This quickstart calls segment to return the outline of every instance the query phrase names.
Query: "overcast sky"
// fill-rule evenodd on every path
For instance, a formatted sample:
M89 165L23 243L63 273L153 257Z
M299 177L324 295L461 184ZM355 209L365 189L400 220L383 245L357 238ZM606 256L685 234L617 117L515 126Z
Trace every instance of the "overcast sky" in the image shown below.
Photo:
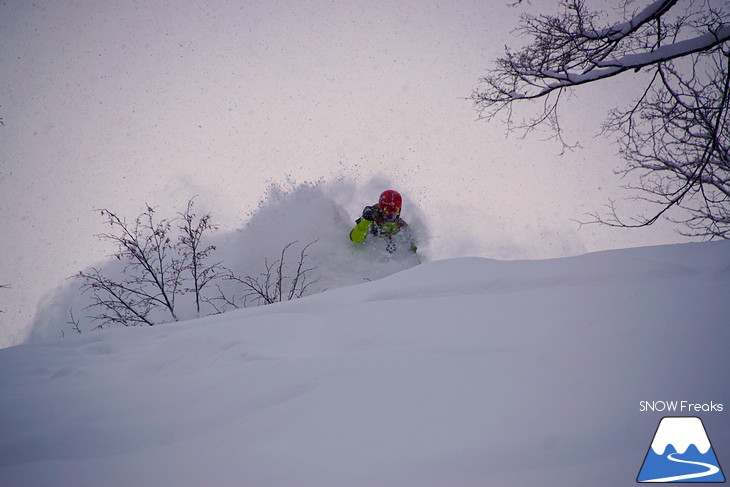
M594 137L607 110L632 88L632 79L617 80L596 89L586 88L566 105L565 129L585 148L560 156L560 147L539 134L528 138L506 137L503 124L480 122L468 96L507 43L516 43L512 30L527 6L511 9L504 0L383 2L329 1L47 1L42 2L8 1L0 3L0 181L0 281L13 287L0 292L0 347L21 341L40 297L78 271L105 258L110 251L93 236L102 230L102 219L93 209L106 207L133 218L149 203L175 213L194 194L225 230L239 228L256 207L269 183L345 179L361 184L380 176L404 193L427 216L433 240L424 251L431 259L467 255L512 259L557 257L604 249L682 241L666 224L633 232L578 225L573 221L623 195L613 171L621 165L609 140ZM347 209L355 219L366 201L353 201Z

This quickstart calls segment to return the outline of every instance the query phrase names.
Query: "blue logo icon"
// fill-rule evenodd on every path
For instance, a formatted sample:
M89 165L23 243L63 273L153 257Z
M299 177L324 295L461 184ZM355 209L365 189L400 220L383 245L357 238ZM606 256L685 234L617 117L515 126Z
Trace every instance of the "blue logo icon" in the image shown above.
M697 417L664 417L660 422L637 478L637 482L702 482L721 483L726 481L701 419Z

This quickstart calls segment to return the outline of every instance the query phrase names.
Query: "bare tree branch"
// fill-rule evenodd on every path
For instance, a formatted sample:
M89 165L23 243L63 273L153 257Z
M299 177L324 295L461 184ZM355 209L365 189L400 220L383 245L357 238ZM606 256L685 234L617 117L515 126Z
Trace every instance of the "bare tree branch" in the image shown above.
M77 334L81 334L82 332L80 328L80 323L78 319L74 316L73 311L71 308L69 311L70 316L70 320L66 323L70 325L71 325L72 330L76 332Z
M177 250L186 264L183 268L191 273L192 287L186 288L185 291L194 293L197 314L201 313L201 302L205 300L202 295L204 289L209 283L218 278L222 269L220 261L208 266L205 261L216 248L212 245L206 247L202 245L202 239L209 231L217 229L217 226L211 223L211 214L207 213L198 219L193 210L195 196L188 201L186 211L179 214L182 219L182 224L178 227L181 232L177 246Z
M482 118L491 119L500 113L506 113L507 130L521 129L527 133L542 125L549 127L566 148L558 115L562 91L642 69L653 73L640 98L627 108L612 110L603 128L605 134L616 136L626 167L619 174L637 176L639 182L626 187L641 194L638 199L660 207L651 216L628 222L620 217L612 201L607 218L595 215L594 221L614 226L637 227L651 225L674 208L681 208L690 217L671 220L691 230L688 235L710 238L730 238L730 192L728 90L730 47L730 6L708 0L689 2L674 0L656 0L632 12L634 1L621 0L620 6L627 16L622 21L602 26L607 13L588 9L585 0L563 0L563 14L552 16L523 16L521 30L532 42L515 53L508 48L491 73L481 81L486 89L473 92L472 98ZM535 116L520 124L513 123L512 103L541 99L543 103Z
M114 323L129 326L141 324L152 326L158 322L151 317L154 309L164 309L174 321L178 320L175 307L176 298L182 291L182 273L186 266L183 257L177 255L171 232L173 223L167 219L155 220L155 209L147 204L147 210L136 218L133 223L129 223L108 209L99 210L111 228L110 232L99 234L100 238L116 245L117 251L113 256L124 264L122 277L117 280L104 276L98 268L92 268L77 275L83 282L81 289L92 296L92 304L85 309L98 309L98 314L92 317L102 327Z
M303 297L311 285L318 281L310 279L310 274L317 267L306 267L305 263L307 256L306 252L317 240L306 245L301 251L296 265L291 276L287 276L286 253L297 241L292 242L283 247L279 259L273 262L264 261L264 272L256 276L239 277L232 271L228 269L224 278L243 287L243 307L250 299L259 304L269 304ZM219 288L219 296L214 300L224 304L220 308L224 310L229 305L238 308L239 305L234 298L230 298Z
M131 326L142 324L152 326L156 324L149 317L154 301L150 295L116 282L102 275L99 269L93 268L84 272L79 272L78 277L83 280L82 292L91 294L92 302L84 310L99 309L98 313L92 319L101 323L95 328L100 329L107 325L116 324Z

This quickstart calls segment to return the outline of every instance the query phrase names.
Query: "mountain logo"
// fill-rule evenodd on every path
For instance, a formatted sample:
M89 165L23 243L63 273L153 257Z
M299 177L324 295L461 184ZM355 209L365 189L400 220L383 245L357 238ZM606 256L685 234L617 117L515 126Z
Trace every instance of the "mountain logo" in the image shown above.
M721 483L726 481L701 419L697 417L664 417L660 421L637 478L637 482L696 482Z

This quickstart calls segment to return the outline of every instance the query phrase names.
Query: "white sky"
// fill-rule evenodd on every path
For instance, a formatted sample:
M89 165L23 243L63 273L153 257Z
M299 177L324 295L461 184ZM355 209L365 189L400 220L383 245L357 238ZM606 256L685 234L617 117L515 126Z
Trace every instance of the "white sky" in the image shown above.
M497 258L544 258L604 249L681 241L667 224L630 232L592 226L579 229L575 221L614 198L626 197L612 171L621 165L613 145L594 137L607 110L633 86L630 78L583 90L566 107L565 129L586 148L560 156L556 143L508 137L501 124L476 121L477 115L467 98L492 62L514 38L511 32L524 8L509 8L506 1L332 2L321 1L209 2L63 0L38 2L12 1L0 3L0 115L6 124L0 127L0 281L13 287L0 293L0 347L21 341L40 297L86 266L99 261L110 251L93 236L103 229L96 208L107 207L134 218L148 202L170 212L179 211L195 193L225 229L238 228L257 205L270 182L348 179L364 183L376 176L390 180L426 213L434 240L426 251L432 259L471 254ZM353 219L369 200L352 204Z

